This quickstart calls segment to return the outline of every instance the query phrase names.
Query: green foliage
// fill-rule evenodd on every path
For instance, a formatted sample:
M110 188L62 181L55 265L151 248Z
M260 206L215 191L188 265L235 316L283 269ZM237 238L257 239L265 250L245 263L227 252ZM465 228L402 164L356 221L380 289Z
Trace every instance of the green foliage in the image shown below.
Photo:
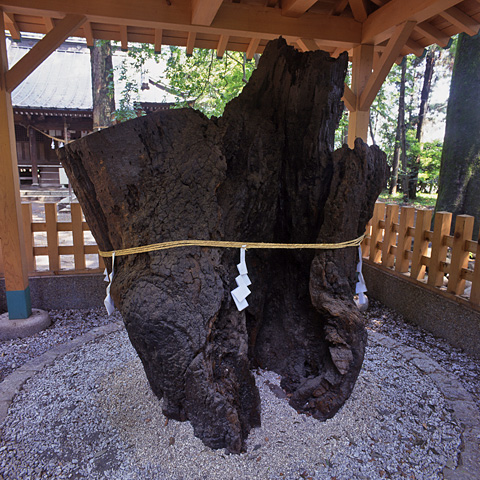
M431 142L423 144L423 148L420 153L421 161L419 175L419 188L421 192L429 193L438 192L438 182L440 170L440 165L443 146L443 142Z
M193 106L208 116L220 116L223 112L225 105L239 94L250 77L255 67L255 63L247 61L244 53L236 52L226 52L222 59L217 59L213 50L201 49L194 49L193 55L187 57L185 49L171 46L167 55L167 62L166 77L170 92L177 96L177 107Z
M437 194L435 193L430 193L418 192L416 199L412 202L405 202L403 192L398 192L392 195L388 193L388 190L386 190L379 196L379 200L388 203L395 203L403 205L409 205L419 207L434 207L436 202Z

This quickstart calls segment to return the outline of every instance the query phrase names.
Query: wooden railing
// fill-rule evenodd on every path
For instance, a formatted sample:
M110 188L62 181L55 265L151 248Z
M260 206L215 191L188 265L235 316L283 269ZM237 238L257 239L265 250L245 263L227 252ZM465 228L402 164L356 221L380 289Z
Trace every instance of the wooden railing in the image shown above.
M42 275L93 273L103 271L104 267L103 259L98 255L98 248L83 217L83 213L79 204L74 203L70 204L70 215L62 214L62 217L70 216L70 221L58 221L58 203L45 203L40 216L40 221L32 219L32 204L22 204L23 230L29 274ZM4 272L3 262L0 248L0 275L3 276Z
M404 207L400 209L398 205L377 202L375 208L373 217L367 226L366 237L362 245L363 257L419 282L456 296L462 296L475 306L480 306L480 262L476 261L480 252L480 239L472 240L474 218L467 215L458 215L455 222L454 235L450 235L452 214L447 212L438 212L435 216L433 232L431 228L433 210L411 207Z
M366 237L362 245L363 256L375 264L379 264L411 279L457 296L462 296L474 305L480 306L480 262L474 261L480 251L480 239L476 241L472 240L474 217L463 215L457 216L453 237L449 234L452 217L452 213L442 212L436 213L434 230L430 229L433 210L406 207L378 202L375 207L374 214L366 229ZM45 203L41 220L32 218L32 204L22 204L22 212L28 269L31 274L73 274L104 271L103 259L98 255L98 248L83 217L79 204L70 204L70 221L58 221L58 205L54 203ZM4 274L0 248L0 275Z

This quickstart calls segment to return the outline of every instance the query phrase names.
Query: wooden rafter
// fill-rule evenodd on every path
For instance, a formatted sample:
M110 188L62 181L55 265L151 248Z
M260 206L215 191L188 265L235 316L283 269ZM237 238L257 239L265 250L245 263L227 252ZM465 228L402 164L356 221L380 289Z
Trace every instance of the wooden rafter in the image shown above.
M435 43L444 48L447 46L450 39L450 37L429 23L427 22L423 22L416 25L415 29L425 36L428 41L432 43Z
M459 3L459 0L392 0L372 13L371 13L363 25L362 36L362 43L373 43L377 44L388 39L396 26L406 21L415 21L417 24L423 22L451 7Z
M440 13L440 16L471 36L475 35L478 33L480 26L476 21L467 15L462 11L458 8L452 7Z
M125 25L120 25L120 33L121 47L122 51L128 51L128 27Z
M331 15L340 15L345 9L349 2L348 0L337 0L336 4L333 7L330 12Z
M368 15L367 12L364 0L349 0L350 7L352 11L353 15L356 20L360 22L364 22L367 18Z
M46 28L47 31L51 31L54 28L55 24L53 18L49 17L44 17L44 20Z
M33 46L31 50L14 65L5 75L6 91L11 92L31 73L57 48L86 21L86 17L79 15L67 15L57 23L55 27L48 33L37 43Z
M84 35L87 43L87 46L92 47L94 46L94 39L91 24L90 22L85 22L83 26Z
M298 47L304 52L309 51L315 51L319 49L319 47L315 40L313 39L299 38L296 43L297 43Z
M13 40L19 40L21 39L21 35L20 30L16 21L15 18L14 14L10 13L12 14L5 13L5 23L6 29L8 29Z
M246 51L246 56L247 60L251 60L254 56L257 51L260 41L261 40L257 38L253 38L250 42L248 47Z
M370 77L360 97L358 104L359 110L367 110L371 105L390 70L414 28L416 23L412 21L407 21L397 27L387 45L378 63L377 68Z
M197 25L203 25L207 26L211 25L223 1L224 0L192 0L192 24Z
M405 45L408 50L408 53L413 53L417 56L422 56L425 49L425 47L414 41L408 38Z
M196 37L196 33L194 32L189 32L188 35L187 39L186 52L187 56L189 56L193 55L193 51L195 46Z
M302 15L310 8L315 4L317 0L283 0L281 6L282 4L282 14L289 17L299 17Z
M161 29L155 29L154 34L154 49L155 53L161 53L162 42L163 34L163 30Z
M225 35L221 35L218 43L216 51L217 51L217 58L219 59L223 58L228 43L229 37L230 36Z

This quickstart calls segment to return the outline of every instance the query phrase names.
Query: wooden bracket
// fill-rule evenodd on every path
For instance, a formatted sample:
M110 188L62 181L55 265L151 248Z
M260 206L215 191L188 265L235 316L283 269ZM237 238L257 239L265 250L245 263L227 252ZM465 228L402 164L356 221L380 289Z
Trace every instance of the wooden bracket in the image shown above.
M360 97L359 106L359 110L367 110L371 105L397 57L407 41L417 22L407 21L397 27L378 62L377 68L370 77Z
M350 88L347 84L345 84L344 89L344 94L342 98L347 109L352 112L352 111L356 111L357 97Z

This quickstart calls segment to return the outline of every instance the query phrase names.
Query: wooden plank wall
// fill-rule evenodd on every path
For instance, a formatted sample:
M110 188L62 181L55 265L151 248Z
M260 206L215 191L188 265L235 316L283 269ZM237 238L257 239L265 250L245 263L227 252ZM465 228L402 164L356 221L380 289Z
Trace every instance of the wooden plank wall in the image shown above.
M449 234L453 214L446 212L436 213L434 227L431 231L432 211L427 209L416 209L412 207L403 207L377 202L372 219L368 225L362 247L363 256L371 261L401 273L421 283L427 284L453 295L462 296L475 306L480 306L480 262L474 261L480 251L480 238L472 240L473 217L462 215L457 216L453 237ZM22 204L23 225L28 266L30 275L72 274L103 271L104 267L103 259L99 257L99 267L88 269L85 255L92 254L98 255L98 247L94 245L85 245L84 232L89 230L79 204L71 204L71 222L59 222L57 218L58 205L48 202L45 206L45 222L32 221L32 204ZM49 270L39 272L36 267L37 259L40 254L48 256ZM71 232L72 243L68 245L60 245L58 232ZM71 268L61 267L61 255L73 255L74 262ZM47 245L38 245L35 239L35 232L46 232ZM3 263L0 250L0 275L3 275Z
M404 207L400 209L398 205L377 202L372 219L367 226L365 239L362 244L362 256L372 262L394 270L421 284L427 284L451 295L461 296L475 306L480 306L480 262L476 260L480 251L480 238L472 239L474 218L467 215L457 215L453 237L450 233L452 214L448 212L438 212L435 217L434 227L431 231L432 210L422 208Z

